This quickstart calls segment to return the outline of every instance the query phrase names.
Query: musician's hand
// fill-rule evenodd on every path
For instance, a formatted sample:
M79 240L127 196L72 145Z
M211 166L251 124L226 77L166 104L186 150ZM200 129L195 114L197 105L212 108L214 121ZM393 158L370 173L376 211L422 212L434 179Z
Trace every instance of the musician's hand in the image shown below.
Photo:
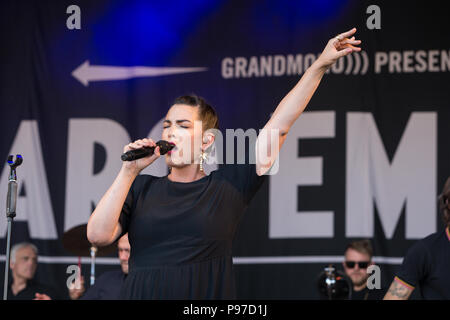
M134 161L124 161L122 168L128 172L137 175L145 168L155 161L160 155L160 147L155 145L157 144L151 139L144 138L144 139L137 140L129 144L124 147L124 153L131 150L139 149L145 147L156 147L154 150L154 154Z
M48 295L44 294L36 293L35 296L36 297L32 300L52 300Z
M80 298L83 294L85 292L85 288L84 283L85 283L84 278L82 275L81 277L78 284L77 281L74 281L69 287L69 295L71 299L72 300L76 300Z
M357 47L361 42L361 40L356 40L354 36L356 29L356 27L346 32L340 34L333 38L329 40L327 44L317 61L323 67L328 68L333 64L340 58L349 54L353 52L357 52L361 51L361 47Z

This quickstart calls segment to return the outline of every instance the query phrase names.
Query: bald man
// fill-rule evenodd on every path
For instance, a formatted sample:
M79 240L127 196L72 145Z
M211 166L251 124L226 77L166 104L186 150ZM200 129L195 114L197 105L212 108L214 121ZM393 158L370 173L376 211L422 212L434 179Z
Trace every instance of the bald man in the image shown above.
M120 238L118 242L118 252L121 268L120 270L109 271L104 273L96 280L95 284L84 293L84 281L81 280L81 289L73 289L69 290L69 294L72 300L80 299L83 300L118 300L122 284L128 274L128 263L130 252L130 245L128 239L128 234L126 234Z

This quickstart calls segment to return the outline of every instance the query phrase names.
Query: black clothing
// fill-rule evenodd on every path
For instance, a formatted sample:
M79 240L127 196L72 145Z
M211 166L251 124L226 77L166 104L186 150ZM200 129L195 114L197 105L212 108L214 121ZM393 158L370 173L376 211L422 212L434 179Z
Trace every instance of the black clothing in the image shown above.
M386 292L382 289L373 289L369 290L366 286L363 290L357 291L352 290L351 300L383 300L385 293Z
M120 269L120 270L109 271L104 273L97 279L92 287L91 286L79 300L115 300L119 299L119 296L122 285L127 275Z
M267 176L257 176L255 164L237 164L235 165L224 165L199 180L189 183L173 182L166 177L156 177L148 175L138 176L132 186L123 207L119 221L125 234L128 230L130 244L132 249L129 261L129 274L124 283L121 297L127 299L235 299L234 278L232 264L232 243L238 223L249 202Z
M22 290L16 295L14 295L11 289L11 282L8 287L7 300L32 300L36 298L36 293L48 295L51 299L55 300L60 298L56 291L47 286L43 285L32 280L28 281L26 287Z
M450 299L450 235L448 229L433 234L415 243L408 251L403 261L400 271L395 280L411 288L412 289L418 285L420 288L421 297L424 299L430 299L445 300Z

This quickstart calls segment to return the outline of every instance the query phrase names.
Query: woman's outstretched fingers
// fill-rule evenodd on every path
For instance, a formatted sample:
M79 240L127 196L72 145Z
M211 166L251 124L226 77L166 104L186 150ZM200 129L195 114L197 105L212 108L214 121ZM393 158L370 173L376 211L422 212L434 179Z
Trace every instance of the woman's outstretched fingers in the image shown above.
M343 41L342 40L341 45L347 44L356 45L357 45L361 43L361 40L352 40L348 39Z
M349 39L345 39L341 42L344 43L355 43L353 44L359 43L362 41L357 39L356 39L353 37Z
M340 34L337 36L341 39L347 38L352 35L356 32L356 28L352 28L352 29L346 32Z
M345 56L351 53L354 50L351 48L346 47L343 49L338 51L337 56L338 54L338 58Z
M353 51L357 51L357 52L361 51L361 48L360 47L356 47L351 45L349 45L350 49L351 47Z

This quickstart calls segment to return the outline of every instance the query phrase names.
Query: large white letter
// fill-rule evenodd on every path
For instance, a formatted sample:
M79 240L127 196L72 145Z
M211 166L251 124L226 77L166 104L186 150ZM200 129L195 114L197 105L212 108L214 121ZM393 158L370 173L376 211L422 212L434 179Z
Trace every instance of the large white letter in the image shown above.
M409 120L393 159L392 164L390 164L371 113L349 112L347 116L347 152L346 231L347 237L372 237L374 232L374 199L377 206L380 220L387 240L392 238L406 200L406 239L412 239L421 238L435 231L436 221L437 119L436 112L413 112Z
M270 177L269 238L302 238L325 237L334 237L334 213L330 211L297 212L297 202L302 200L297 198L297 186L314 186L321 185L323 172L322 157L297 157L298 138L305 138L309 139L318 138L333 138L335 134L335 114L332 110L328 112L304 112L292 127L280 152L279 157L280 164L278 173Z
M17 215L14 221L27 221L30 237L34 239L57 239L57 235L44 164L37 121L33 120L22 121L9 153L13 155L21 154L24 160L22 165L17 168L18 189L17 206ZM6 201L7 188L10 169L8 165L5 165L2 172L0 184L0 203L4 204L3 199ZM6 218L0 219L0 232L3 237L6 232ZM25 196L19 196L24 185L25 187Z
M119 123L109 119L70 119L69 124L67 167L66 190L65 231L77 225L87 223L92 211L92 203L96 205L115 179L121 167L122 163L120 156L123 152L123 148L130 140L128 133ZM98 143L104 147L106 151L106 158L104 166L101 172L94 174L94 143Z

